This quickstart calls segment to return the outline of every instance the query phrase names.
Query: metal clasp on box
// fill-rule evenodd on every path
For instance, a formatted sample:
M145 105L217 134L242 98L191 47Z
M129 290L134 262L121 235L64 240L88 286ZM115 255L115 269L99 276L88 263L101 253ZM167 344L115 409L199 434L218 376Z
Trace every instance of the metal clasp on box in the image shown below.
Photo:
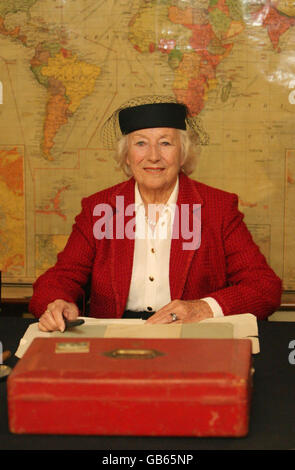
M57 342L55 346L55 353L89 353L89 342L83 342L85 341L79 342L75 342L70 341L66 342Z
M127 359L152 359L156 357L164 355L164 354L158 351L149 349L115 349L117 350L110 351L105 353L105 355L112 358Z

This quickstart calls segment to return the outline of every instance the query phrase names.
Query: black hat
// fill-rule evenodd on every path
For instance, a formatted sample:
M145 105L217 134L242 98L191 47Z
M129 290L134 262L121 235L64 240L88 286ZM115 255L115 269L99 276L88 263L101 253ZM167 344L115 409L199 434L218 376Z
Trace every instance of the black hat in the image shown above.
M178 103L160 103L146 104L125 108L119 111L119 123L122 134L128 134L134 131L147 128L164 127L186 130L186 123L187 109L185 105Z
M202 145L208 144L208 136L204 129L198 116L190 116L186 105L177 102L174 96L167 96L152 95L148 96L137 97L130 100L114 111L104 124L101 131L103 144L110 149L114 149L119 138L136 130L157 127L169 127L183 130L190 129L198 138L198 142Z

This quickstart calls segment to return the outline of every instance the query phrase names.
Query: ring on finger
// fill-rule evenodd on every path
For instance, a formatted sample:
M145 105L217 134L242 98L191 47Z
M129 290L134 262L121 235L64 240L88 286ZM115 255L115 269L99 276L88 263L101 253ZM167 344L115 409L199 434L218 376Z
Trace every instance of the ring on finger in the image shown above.
M172 322L178 321L176 320L178 319L176 314L174 313L170 313L172 320Z

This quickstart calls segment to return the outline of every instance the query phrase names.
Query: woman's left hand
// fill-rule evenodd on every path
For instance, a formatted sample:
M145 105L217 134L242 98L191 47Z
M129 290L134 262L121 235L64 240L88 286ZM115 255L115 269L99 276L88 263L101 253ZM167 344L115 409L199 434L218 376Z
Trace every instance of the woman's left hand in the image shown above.
M200 300L185 301L181 300L174 300L159 310L146 321L146 323L151 324L162 323L160 324L177 323L187 323L198 322L207 318L213 317L213 313L210 307L206 301Z

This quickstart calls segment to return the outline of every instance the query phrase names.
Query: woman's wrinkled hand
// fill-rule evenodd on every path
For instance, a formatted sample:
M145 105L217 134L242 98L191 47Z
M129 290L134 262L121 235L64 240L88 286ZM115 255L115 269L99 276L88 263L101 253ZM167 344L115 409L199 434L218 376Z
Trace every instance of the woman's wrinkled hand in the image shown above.
M181 300L174 300L159 310L145 322L149 324L154 324L158 323L162 324L175 323L189 323L198 322L207 318L213 317L213 313L210 307L206 301L200 300L185 301Z
M65 325L64 318L71 320L76 319L79 315L79 310L76 304L67 302L61 299L57 299L48 305L44 313L40 316L38 325L40 330L45 332L54 331L60 330L62 333L65 329Z

